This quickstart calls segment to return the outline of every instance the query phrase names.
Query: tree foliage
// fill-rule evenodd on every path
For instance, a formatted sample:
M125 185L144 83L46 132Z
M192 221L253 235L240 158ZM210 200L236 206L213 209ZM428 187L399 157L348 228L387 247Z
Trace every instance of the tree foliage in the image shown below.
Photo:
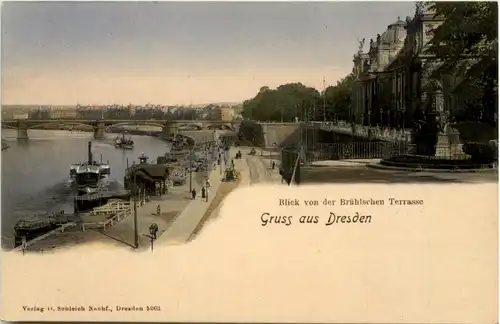
M271 89L266 86L262 87L254 98L247 100L243 103L243 116L248 119L264 121L274 121L293 122L296 118L299 120L323 120L326 112L326 120L331 120L336 116L347 117L350 110L352 85L354 79L352 74L337 82L337 85L327 87L323 93L311 87L307 87L301 83L292 83L281 85L275 89Z
M433 36L425 53L435 56L440 63L439 68L435 70L432 76L437 79L445 75L452 75L459 80L454 90L456 94L461 94L461 98L467 111L458 112L458 116L468 120L472 118L485 120L493 120L493 114L496 110L496 91L498 80L498 23L497 2L431 2L429 8L435 12L435 16L444 18L444 22L432 30Z
M325 95L324 93L326 104L326 120L331 120L337 118L347 120L351 118L350 114L352 113L351 105L352 103L351 99L352 89L354 82L354 75L350 74L341 80L337 82L337 85L326 88ZM320 116L323 117L323 114Z

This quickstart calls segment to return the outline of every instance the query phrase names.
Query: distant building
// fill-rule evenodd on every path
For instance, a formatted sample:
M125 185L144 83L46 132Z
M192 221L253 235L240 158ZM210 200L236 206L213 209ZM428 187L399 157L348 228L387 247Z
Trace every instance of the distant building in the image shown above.
M30 118L29 117L29 113L14 113L12 117L12 119L21 120Z
M29 115L29 119L34 120L46 120L51 118L50 112L48 109L41 106L40 107L30 110Z
M209 114L209 118L210 120L223 121L233 121L235 116L234 108L228 107L214 106L216 107L211 107Z
M59 107L52 107L50 110L50 119L77 119L77 114L78 116L76 109L71 108Z
M95 107L89 106L82 106L78 108L77 109L77 115L79 119L90 120L99 120L103 118L104 112L100 109L96 109Z
M230 107L221 107L220 110L220 120L225 121L233 121L235 116L235 110Z

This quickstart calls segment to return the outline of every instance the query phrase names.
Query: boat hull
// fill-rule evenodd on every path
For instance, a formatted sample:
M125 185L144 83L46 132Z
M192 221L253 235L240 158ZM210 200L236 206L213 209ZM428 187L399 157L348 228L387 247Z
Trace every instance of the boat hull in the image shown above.
M28 229L20 229L14 230L15 235L14 236L14 241L15 247L20 246L23 242L23 238L25 238L27 242L28 241L32 240L53 230L54 230L60 226L60 225L55 224L51 224L49 225L37 228L32 230Z
M129 201L131 196L130 191L125 191L121 192L108 192L100 194L99 193L95 194L79 195L75 196L74 203L74 212L77 213L88 212L95 208L105 205L109 200L114 199L120 199L125 201Z
M127 150L131 150L133 149L133 145L123 144L122 143L121 148Z

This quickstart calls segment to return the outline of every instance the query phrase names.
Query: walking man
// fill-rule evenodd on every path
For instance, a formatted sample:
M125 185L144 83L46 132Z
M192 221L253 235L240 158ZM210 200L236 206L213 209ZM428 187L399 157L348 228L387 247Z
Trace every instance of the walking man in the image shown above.
M196 197L196 193L197 194L195 189L193 188L191 192L192 196L193 201Z
M160 204L157 204L157 216L160 216L161 209Z

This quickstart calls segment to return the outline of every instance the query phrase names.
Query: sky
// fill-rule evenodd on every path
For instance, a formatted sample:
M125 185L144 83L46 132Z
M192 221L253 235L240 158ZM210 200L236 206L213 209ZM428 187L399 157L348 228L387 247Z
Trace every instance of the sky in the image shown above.
M216 102L239 102L253 97L262 86L276 87L289 82L299 82L323 90L323 76L327 86L335 83L351 71L353 55L357 51L359 39L367 38L365 49L371 39L384 32L390 23L414 14L414 2L2 2L1 48L2 62L2 104L42 104L63 105L88 104L198 104Z

